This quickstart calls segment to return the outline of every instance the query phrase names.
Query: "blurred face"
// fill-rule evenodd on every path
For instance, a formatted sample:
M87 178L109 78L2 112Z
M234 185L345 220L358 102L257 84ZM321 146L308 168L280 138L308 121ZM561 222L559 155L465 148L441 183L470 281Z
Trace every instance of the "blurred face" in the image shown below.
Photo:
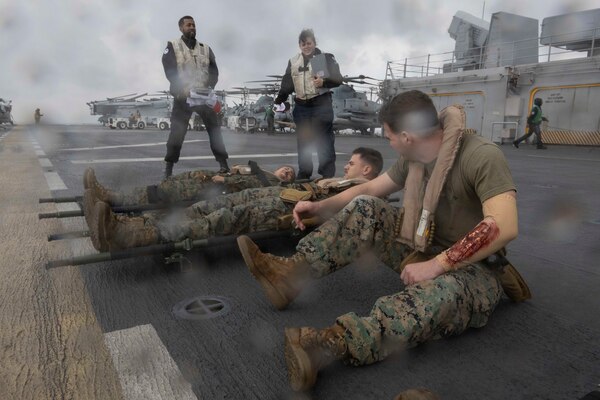
M393 132L387 123L384 123L384 136L388 141L391 147L401 156L407 160L420 162L428 164L437 158L441 145L444 132L440 129L431 135L424 138L414 134L404 131L397 133Z
M183 36L189 39L194 39L196 35L196 28L195 23L193 19L185 19L183 22L182 26L180 28L181 33L182 32Z
M304 41L300 41L299 46L301 51L304 56L308 56L312 55L315 50L316 46L316 45L315 41L311 38L309 38Z
M368 178L368 177L372 170L371 166L362 160L361 156L358 154L353 154L348 162L344 168L344 179Z
M277 169L274 173L281 181L286 182L290 182L293 180L294 176L294 171L291 167L285 166Z

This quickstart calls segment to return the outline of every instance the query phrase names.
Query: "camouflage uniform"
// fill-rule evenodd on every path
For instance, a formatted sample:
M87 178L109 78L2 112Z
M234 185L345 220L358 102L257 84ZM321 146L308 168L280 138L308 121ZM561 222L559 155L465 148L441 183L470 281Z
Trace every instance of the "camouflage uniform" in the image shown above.
M237 193L233 193L198 202L184 210L172 210L166 214L159 212L153 212L145 213L146 223L158 228L160 238L164 241L179 241L186 238L197 239L202 239L210 237L280 229L280 217L292 214L294 203L283 201L280 197L281 192L287 188L294 188L298 190L306 191L307 187L297 184L293 184L285 187L277 186L242 190ZM314 182L309 185L314 194L315 199L323 199L338 193L334 190L321 190Z
M345 328L344 338L348 348L348 362L354 365L370 364L381 360L397 349L409 348L428 340L458 334L470 327L483 327L487 322L489 317L502 296L503 291L495 271L477 263L452 272L444 273L435 279L408 286L401 292L378 299L368 317L360 317L353 312L337 317L337 324ZM411 249L395 240L394 230L399 214L399 209L378 198L363 195L355 198L335 216L299 242L297 249L311 265L311 271L314 277L322 277L353 262L368 251L373 252L387 265L399 273L402 260L411 253Z
M271 197L279 197L280 193L287 187L281 186L271 186L273 187L254 188L242 190L238 192L225 195L218 196L209 200L199 201L188 208L187 214L192 217L207 215L222 208L230 208L251 203L260 199Z
M316 201L330 197L330 194L325 192L318 187L316 183L300 184L291 183L284 186L278 186L251 188L205 200L196 203L189 207L188 214L190 217L207 215L222 208L232 208L236 206L248 204L264 198L273 197L279 197L284 189L294 189L306 191L306 185L310 187L314 194ZM338 192L332 193L332 195Z
M132 205L156 203L174 203L178 202L200 200L204 198L209 198L226 193L234 193L249 188L260 188L264 186L260 180L256 175L246 175L236 174L225 177L225 183L216 183L212 182L212 178L219 174L211 171L198 170L187 172L169 177L157 185L135 188L132 192L122 195L121 205ZM280 184L280 180L275 176L269 173L264 173L270 185L275 186Z
M293 204L282 201L279 194L283 188L279 187L258 189L248 189L241 192L217 197L211 200L199 202L183 210L171 210L166 214L159 212L144 213L146 223L155 226L159 231L161 241L179 241L186 238L197 239L202 239L214 236L220 236L278 229L279 217L293 213Z

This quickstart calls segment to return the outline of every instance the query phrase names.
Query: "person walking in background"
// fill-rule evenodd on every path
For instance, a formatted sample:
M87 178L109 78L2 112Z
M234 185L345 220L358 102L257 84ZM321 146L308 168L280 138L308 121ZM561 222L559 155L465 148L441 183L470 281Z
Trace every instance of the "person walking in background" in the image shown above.
M535 98L534 103L529 116L527 120L528 128L528 132L521 137L513 141L513 145L515 148L519 148L519 143L528 139L532 134L536 134L537 149L546 149L542 141L541 129L541 125L542 121L549 121L543 116L541 107L544 101L540 98Z

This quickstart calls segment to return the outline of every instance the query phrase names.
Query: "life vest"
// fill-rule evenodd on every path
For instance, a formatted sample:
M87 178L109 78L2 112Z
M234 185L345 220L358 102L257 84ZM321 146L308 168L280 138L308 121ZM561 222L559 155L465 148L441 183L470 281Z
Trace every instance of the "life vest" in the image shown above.
M302 100L308 100L325 93L330 90L326 88L316 88L313 83L314 75L310 61L305 68L304 63L304 56L300 53L290 59L291 69L291 74L294 86L294 90L296 94L296 97Z
M184 85L184 89L188 91L195 89L205 89L208 88L210 56L209 58L210 50L209 46L196 41L194 48L189 49L181 37L171 41L175 54L179 76Z
M434 223L435 212L447 177L453 165L464 135L466 122L466 117L463 105L456 104L447 107L439 113L439 119L443 132L443 139L440 151L429 180L425 179L425 167L423 163L410 161L408 168L408 174L406 180L402 211L396 234L397 241L408 245L415 250L425 252L427 248L432 242L435 228Z

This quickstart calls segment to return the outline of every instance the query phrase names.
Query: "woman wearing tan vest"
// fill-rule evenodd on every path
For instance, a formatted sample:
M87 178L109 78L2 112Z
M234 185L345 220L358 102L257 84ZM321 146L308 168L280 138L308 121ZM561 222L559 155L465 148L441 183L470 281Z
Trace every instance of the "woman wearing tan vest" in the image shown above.
M286 101L291 93L295 92L293 116L296 126L299 169L297 179L307 179L311 177L313 170L311 145L316 145L319 163L318 172L323 178L329 178L335 176L335 162L336 158L334 146L335 138L333 131L333 110L331 93L330 89L339 86L342 82L342 77L337 63L333 55L329 53L323 53L316 46L316 40L312 29L304 29L299 36L299 46L301 52L290 59L281 83L281 88L274 104L280 104ZM316 56L322 54L325 58L326 71L313 71L312 59Z

